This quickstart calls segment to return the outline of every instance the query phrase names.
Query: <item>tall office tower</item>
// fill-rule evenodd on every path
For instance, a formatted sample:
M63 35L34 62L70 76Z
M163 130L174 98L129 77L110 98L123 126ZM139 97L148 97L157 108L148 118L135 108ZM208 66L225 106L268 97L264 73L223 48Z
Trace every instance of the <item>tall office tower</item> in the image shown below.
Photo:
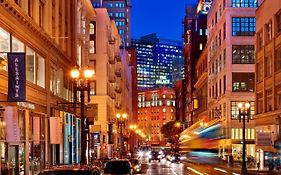
M159 87L165 86L169 87L173 87L177 78L182 78L182 67L178 68L177 67L183 58L182 53L182 46L181 42L158 38L155 33L154 33L141 37L140 39L136 39L132 40L132 46L136 47L137 53L137 63L138 85L138 89L143 89ZM175 69L178 74L173 73Z
M186 14L184 20L184 40L185 44L184 51L185 75L184 92L186 97L186 101L184 104L186 105L185 110L185 120L189 126L193 124L193 117L194 109L193 104L194 104L193 100L196 99L195 91L196 75L195 66L206 44L207 40L207 14L211 4L211 1L204 1L200 0L197 6L195 5L187 6L186 10Z
M130 46L131 38L130 24L131 22L131 13L130 15L131 7L130 0L91 0L94 7L95 8L107 8L110 19L114 20L118 29L118 32L121 37L122 45L126 47Z

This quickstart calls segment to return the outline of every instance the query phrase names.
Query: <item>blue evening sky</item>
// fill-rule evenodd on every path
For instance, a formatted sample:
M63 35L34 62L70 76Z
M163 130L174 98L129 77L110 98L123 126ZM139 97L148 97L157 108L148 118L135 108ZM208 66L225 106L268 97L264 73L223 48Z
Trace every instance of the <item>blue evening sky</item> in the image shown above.
M185 13L185 6L188 4L196 4L198 0L131 0L132 7L131 12L131 34L133 39L137 39L144 35L152 33L157 33L158 36L169 39L176 40L182 40L183 27L182 23Z

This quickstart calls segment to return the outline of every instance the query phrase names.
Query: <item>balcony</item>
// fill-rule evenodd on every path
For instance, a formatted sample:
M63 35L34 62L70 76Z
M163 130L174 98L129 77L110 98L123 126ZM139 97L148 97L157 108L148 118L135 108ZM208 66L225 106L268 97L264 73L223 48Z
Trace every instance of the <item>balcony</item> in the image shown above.
M115 70L115 74L117 77L121 77L121 68L119 68Z
M115 57L117 62L121 62L121 56L118 54L116 54Z
M118 85L116 85L115 88L115 92L120 93L122 92L122 88Z
M122 107L122 105L121 101L117 101L115 102L115 106L117 109L121 109Z
M109 82L111 83L115 83L116 81L116 80L115 76L111 75L109 75Z

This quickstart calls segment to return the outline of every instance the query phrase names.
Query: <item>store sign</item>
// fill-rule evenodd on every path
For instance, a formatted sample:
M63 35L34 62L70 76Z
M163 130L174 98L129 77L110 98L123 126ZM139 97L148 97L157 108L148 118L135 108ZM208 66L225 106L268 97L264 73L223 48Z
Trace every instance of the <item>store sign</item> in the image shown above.
M14 102L25 101L26 99L26 77L25 58L25 53L10 53L6 54L8 55L8 101L16 101Z
M19 145L20 139L20 134L18 116L18 111L17 107L11 106L6 106L4 112L4 121L6 126L5 129L6 142L7 142L11 145Z
M60 121L60 117L50 117L50 144L59 144L61 143L62 131Z
M257 146L270 146L272 145L271 140L271 133L269 132L258 132L257 135Z
M35 105L31 103L25 102L17 102L17 105L28 109L35 110Z

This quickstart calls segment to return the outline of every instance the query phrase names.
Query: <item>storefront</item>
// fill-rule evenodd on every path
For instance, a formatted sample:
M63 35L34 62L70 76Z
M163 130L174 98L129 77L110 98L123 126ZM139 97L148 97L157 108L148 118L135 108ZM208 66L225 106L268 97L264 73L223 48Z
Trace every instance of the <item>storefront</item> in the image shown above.
M23 102L19 102L12 106L2 106L0 116L0 153L1 157L0 164L1 173L6 174L8 173L17 175L18 174L36 174L45 167L46 145L45 139L46 131L46 117L45 108L41 106L37 110L36 107L38 106L31 103Z

